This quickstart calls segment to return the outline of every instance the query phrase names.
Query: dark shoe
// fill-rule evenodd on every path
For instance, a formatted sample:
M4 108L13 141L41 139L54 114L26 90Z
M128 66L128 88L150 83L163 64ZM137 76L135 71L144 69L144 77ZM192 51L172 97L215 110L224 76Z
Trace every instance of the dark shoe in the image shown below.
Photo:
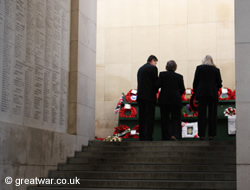
M205 139L205 137L200 137L200 141L206 140Z

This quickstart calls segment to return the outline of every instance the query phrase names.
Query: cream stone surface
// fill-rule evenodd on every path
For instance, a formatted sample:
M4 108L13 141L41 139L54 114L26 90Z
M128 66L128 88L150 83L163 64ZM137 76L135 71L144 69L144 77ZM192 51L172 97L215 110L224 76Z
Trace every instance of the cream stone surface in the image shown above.
M159 9L160 5L160 0L137 0L132 2L132 26L154 26L159 25L160 17Z
M160 25L164 25L175 24L173 25L180 24L187 24L188 19L187 19L188 1L189 0L174 0L176 1L168 0L160 0Z
M77 44L77 49L74 45L74 51L71 51L71 57L77 57L77 59L70 59L76 62L71 62L70 78L69 111L69 123L68 132L74 134L78 134L90 139L94 139L94 133L93 133L95 126L94 127L95 99L95 93L96 89L95 85L96 77L96 22L97 14L96 9L97 5L97 1L87 0L80 1L76 2L72 2L72 4L74 15L72 18L77 17L72 25L71 30L73 34L78 36L72 36L70 41Z
M222 22L217 24L216 28L217 26L216 46L217 50L216 55L217 55L217 59L224 59L228 60L229 59L234 60L235 58L235 52L234 54L235 49L233 45L235 41L234 30L231 29L234 28L234 22Z
M120 1L114 0L107 0L106 5L106 6L104 9L106 14L104 18L106 17L106 24L111 27L127 27L132 25L132 1L134 0L118 0ZM102 16L103 18L103 15Z
M105 23L106 18L105 20L106 10L106 0L101 0L101 1L99 0L97 4L97 27L98 29L103 28L105 28L105 24L106 22Z
M201 64L201 60L197 60L193 61L188 61L187 72L187 78L184 78L184 80L186 80L185 84L187 85L184 87L189 88L193 88L193 83L195 72L197 66Z
M216 58L216 23L203 23L199 24L192 24L188 25L188 59L191 60L198 60L202 59L206 54L211 55L215 60Z
M132 60L136 62L145 62L147 59L148 55L154 54L155 55L159 55L159 44L160 42L159 27L149 26L145 26L147 27L133 27L132 42Z
M234 2L236 1L228 0L216 0L216 18L217 22L231 22L235 20L234 7Z
M233 90L235 89L235 72L232 72L232 70L235 70L235 63L233 59L229 60L223 59L225 60L220 60L218 59L215 63L220 70L222 79L222 82L223 86L229 88Z
M201 0L203 1L197 0L189 0L188 3L188 23L192 24L197 23L211 23L216 21L216 1L218 0Z
M97 31L97 43L98 41L97 46L96 44L98 50L99 50L97 55L96 53L96 63L97 65L102 64L106 63L105 62L105 40L106 42L105 37L105 28L101 27L103 28L98 28Z
M187 46L188 42L187 33L188 35L188 29L187 25L168 25L164 26L160 26L160 59L162 60L166 60L166 61L171 59L176 60L187 60L188 54L188 50Z
M105 137L113 133L113 128L118 125L118 120L113 111L123 91L125 94L131 89L137 89L137 72L140 67L145 64L149 55L156 55L159 60L157 66L158 72L165 71L166 62L170 60L176 60L178 67L176 72L182 74L184 78L184 83L186 88L192 88L195 69L201 62L205 55L210 54L213 58L216 65L220 68L223 82L223 85L234 90L235 88L234 59L235 55L234 50L234 0L146 0L98 0L97 3L98 10L97 15L97 44L96 87L96 108L106 112L102 113L98 113L95 124L96 128L96 136L101 137Z
M119 83L115 84L105 83L105 93L104 98L105 96L105 101L110 101L114 100L113 101L117 99L117 103L120 97L122 92L120 90L120 85L122 84L117 84ZM114 110L109 110L111 111L104 114L115 114L112 111ZM98 109L97 107L96 109ZM115 110L115 107L114 108Z
M141 62L133 62L132 64L131 73L131 77L132 87L130 88L134 89L137 89L137 73L139 68L146 63L147 59L148 58L144 58ZM159 72L159 64L160 66L159 61L157 65L158 70ZM128 93L128 90L127 91Z
M110 112L110 110L114 110L117 104L117 101L106 101L104 107L104 113ZM113 120L117 119L118 115L119 114L115 114L113 111L114 114L105 114L105 120Z
M103 101L96 101L96 107L99 108L95 110L95 120L105 120L105 110L104 112L105 108L104 110L105 106L105 102Z
M96 70L96 102L101 101L105 102L104 101L104 91L105 87L104 89L105 83L105 69L104 65L97 65Z
M127 63L131 62L131 58L132 40L132 28L130 27L124 27L122 28L106 28L105 39L105 64L123 63Z
M192 86L188 85L188 83L187 79L189 78L188 75L188 63L185 59L184 61L180 60L181 61L175 60L177 65L177 68L176 73L178 73L182 75L183 75L184 84L186 88L192 88ZM163 69L165 70L166 63L165 65L164 63L164 67Z
M128 88L130 88L131 84L131 64L127 63L129 64L124 63L126 64L109 64L105 66L105 80L106 84L108 84L112 86L112 84L117 84L121 85L119 87L120 92L124 92L124 91L122 91L124 88L126 94L127 87Z

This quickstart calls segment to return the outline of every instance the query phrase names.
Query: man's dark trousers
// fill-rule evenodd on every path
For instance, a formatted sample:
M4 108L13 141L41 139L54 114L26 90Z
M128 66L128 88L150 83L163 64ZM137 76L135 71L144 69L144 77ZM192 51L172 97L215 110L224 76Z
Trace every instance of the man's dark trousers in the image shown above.
M153 139L154 124L155 118L155 103L151 101L144 100L140 100L139 102L138 100L139 108L139 139L143 141L143 140L148 141L152 141Z

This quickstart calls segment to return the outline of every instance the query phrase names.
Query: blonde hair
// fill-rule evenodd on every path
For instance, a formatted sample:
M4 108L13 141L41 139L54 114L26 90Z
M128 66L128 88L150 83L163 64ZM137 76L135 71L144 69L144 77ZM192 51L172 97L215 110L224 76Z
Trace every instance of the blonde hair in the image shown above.
M204 65L208 65L216 67L216 65L214 64L212 56L208 55L207 54L203 60L202 61L203 66Z

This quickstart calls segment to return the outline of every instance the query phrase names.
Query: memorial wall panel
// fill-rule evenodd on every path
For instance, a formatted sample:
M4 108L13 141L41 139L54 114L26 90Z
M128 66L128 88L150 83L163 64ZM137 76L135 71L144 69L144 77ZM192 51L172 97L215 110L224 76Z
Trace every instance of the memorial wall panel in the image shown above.
M70 24L70 1L66 0L0 0L0 96L0 120L6 122L51 130L61 132L66 132L67 128L68 81L69 67L69 46Z

